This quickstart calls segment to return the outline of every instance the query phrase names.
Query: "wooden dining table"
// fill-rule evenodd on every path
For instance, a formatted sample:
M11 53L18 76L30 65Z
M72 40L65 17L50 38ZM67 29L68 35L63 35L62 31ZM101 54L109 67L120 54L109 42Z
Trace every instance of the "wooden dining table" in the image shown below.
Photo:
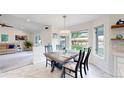
M52 67L51 72L53 72L55 67L55 64L60 63L58 64L62 64L62 65L66 63L70 60L75 58L78 54L77 52L65 52L67 53L63 52L47 52L49 53L44 53L44 54L47 58L51 59L51 63Z

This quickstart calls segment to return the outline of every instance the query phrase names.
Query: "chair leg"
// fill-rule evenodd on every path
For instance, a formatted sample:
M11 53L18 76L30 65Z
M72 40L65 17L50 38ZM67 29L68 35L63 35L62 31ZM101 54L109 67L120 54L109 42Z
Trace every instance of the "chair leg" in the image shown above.
M82 71L82 66L80 66L80 74L81 78L83 78Z
M65 66L63 69L63 76L65 79Z
M86 64L84 64L84 69L85 75L87 75L86 68Z
M51 61L52 65L51 73L52 72L53 72L55 68L55 61Z
M87 63L87 70L89 70L89 67Z
M79 77L77 75L77 70L75 73L75 78Z
M51 65L52 68L52 61L49 62L51 62L50 66Z
M47 60L46 58L46 60L46 68L48 63Z
M64 66L62 69L61 78L63 78L65 71L64 70Z

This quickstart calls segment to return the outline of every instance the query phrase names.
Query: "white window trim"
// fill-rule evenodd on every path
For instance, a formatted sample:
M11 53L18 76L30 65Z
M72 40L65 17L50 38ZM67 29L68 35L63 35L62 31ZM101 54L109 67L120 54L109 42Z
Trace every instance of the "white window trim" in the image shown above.
M105 59L105 27L103 23L102 25L99 25L93 28L95 29L94 31L94 35L95 39L93 40L95 40L94 45L95 43L94 47L95 45L94 51L94 55L99 58L104 60ZM102 57L97 54L96 55L96 28L99 27L102 26L104 27L103 30L104 28L104 53L103 57Z
M80 32L80 31L84 32L88 32L88 44L87 44L89 47L89 29L84 29L80 30L73 31L70 33L75 32ZM72 37L71 36L71 40L70 43L72 41ZM72 42L71 45L72 46ZM72 47L70 48L72 49Z

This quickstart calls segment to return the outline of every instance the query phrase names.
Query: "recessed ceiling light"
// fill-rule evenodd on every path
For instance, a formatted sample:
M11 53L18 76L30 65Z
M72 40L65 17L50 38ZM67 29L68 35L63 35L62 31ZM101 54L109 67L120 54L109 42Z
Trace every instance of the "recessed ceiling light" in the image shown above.
M30 19L25 20L28 22L30 22Z

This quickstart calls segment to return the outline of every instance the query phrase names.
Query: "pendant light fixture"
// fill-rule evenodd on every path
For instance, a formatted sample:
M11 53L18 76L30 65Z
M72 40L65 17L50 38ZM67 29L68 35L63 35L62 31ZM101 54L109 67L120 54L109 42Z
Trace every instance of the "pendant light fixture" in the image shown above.
M65 15L63 16L64 22L64 29L60 31L60 35L63 36L68 36L70 34L70 30L67 30L66 27L66 20L67 16Z
M64 29L60 31L60 35L65 37L65 44L63 50L64 48L66 54L67 51L67 46L68 48L67 44L68 46L67 41L67 37L69 36L70 32L70 30L67 30L66 27L66 16L65 15L63 16L64 22Z

